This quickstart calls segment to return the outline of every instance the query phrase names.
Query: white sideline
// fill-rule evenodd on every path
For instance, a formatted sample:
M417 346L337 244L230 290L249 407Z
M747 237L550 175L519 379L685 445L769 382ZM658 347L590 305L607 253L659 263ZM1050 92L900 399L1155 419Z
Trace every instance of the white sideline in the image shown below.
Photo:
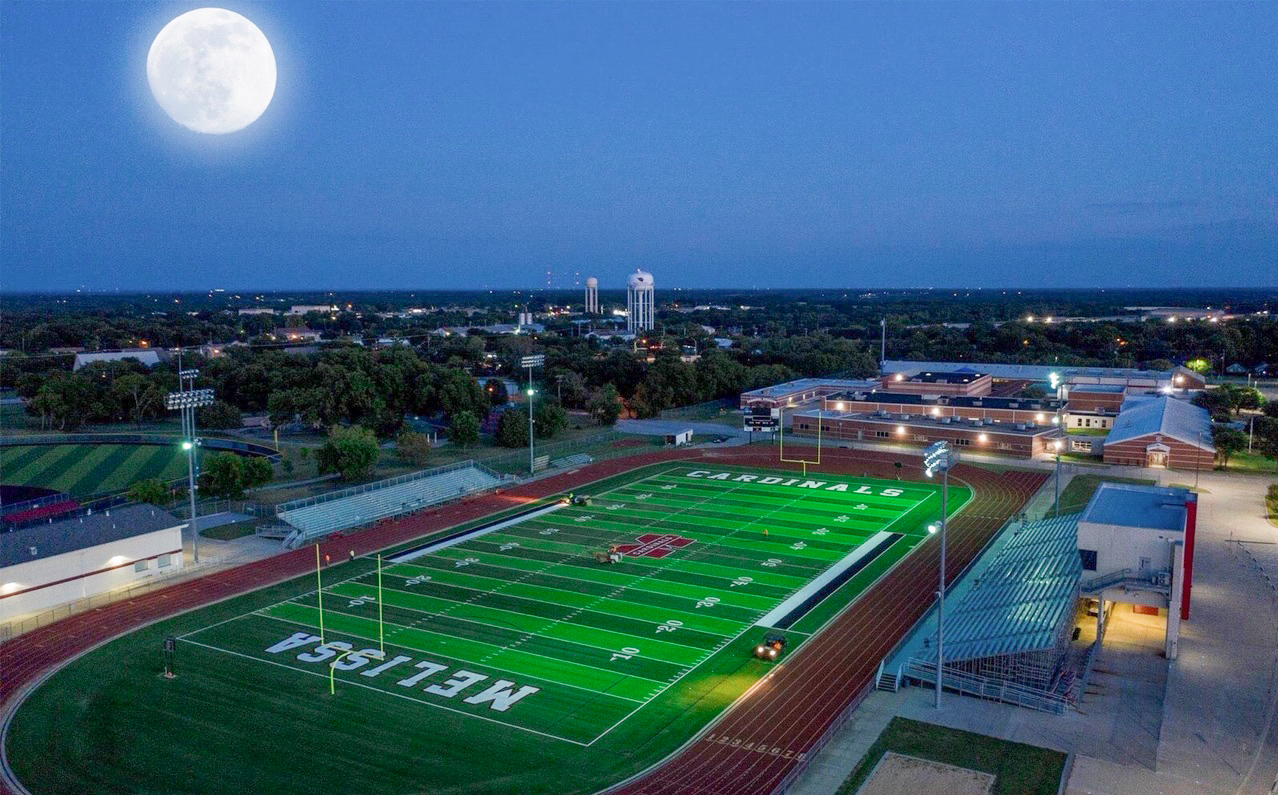
M852 552L809 583L756 622L756 626L760 626L770 628L822 588L864 557L872 549L892 535L886 531L880 531L865 541Z
M556 501L555 503L510 519L462 533L454 537L414 550L385 559L390 563L400 563L407 562L444 549L523 522L546 514L567 507L566 503Z

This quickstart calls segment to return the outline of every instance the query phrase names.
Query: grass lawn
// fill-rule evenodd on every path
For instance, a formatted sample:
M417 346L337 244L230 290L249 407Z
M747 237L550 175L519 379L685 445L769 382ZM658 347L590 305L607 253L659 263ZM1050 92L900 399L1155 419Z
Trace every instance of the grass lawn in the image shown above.
M318 592L316 573L148 626L91 652L50 677L18 710L7 738L8 759L34 794L136 792L302 795L336 789L354 795L448 792L457 795L564 795L593 792L660 761L772 669L749 653L769 625L781 627L796 648L922 539L940 501L937 485L820 474L807 482L792 473L668 463L646 467L588 487L589 505L546 504L553 509L403 560L362 558L325 569ZM856 562L832 594L804 589L830 567ZM161 640L178 637L177 680L160 678ZM623 544L620 563L600 565L594 553ZM951 489L954 510L966 502L966 489ZM335 668L336 696L329 695L329 674Z
M1231 456L1227 467L1217 467L1216 471L1269 474L1278 474L1278 464L1272 459L1267 458L1256 452L1239 451Z
M95 444L75 445L69 444L16 446L0 448L0 476L8 484L36 486L64 491L77 497L122 491L138 480L156 477L168 480L185 475L187 470L185 454L175 446Z
M1128 483L1133 484L1151 485L1156 484L1157 480L1146 478L1124 478L1085 474L1074 476L1061 494L1060 501L1060 513L1069 513L1082 511L1102 482Z
M255 518L235 523L217 526L201 531L200 536L216 540L227 541L247 536L252 535L257 527L277 523L272 518L262 517Z
M884 753L890 751L959 767L993 774L996 778L992 793L996 795L1056 795L1066 759L1065 753L897 717L893 719L863 758L854 772L838 791L837 795L853 795L869 775Z

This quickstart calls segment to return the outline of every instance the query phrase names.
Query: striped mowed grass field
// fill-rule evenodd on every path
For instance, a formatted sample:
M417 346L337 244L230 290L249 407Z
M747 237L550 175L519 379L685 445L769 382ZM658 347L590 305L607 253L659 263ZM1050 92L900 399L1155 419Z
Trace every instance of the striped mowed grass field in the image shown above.
M187 468L185 454L174 446L108 444L15 446L0 448L0 481L8 484L44 487L66 492L77 497L125 490L135 481L155 477L171 479L184 475Z

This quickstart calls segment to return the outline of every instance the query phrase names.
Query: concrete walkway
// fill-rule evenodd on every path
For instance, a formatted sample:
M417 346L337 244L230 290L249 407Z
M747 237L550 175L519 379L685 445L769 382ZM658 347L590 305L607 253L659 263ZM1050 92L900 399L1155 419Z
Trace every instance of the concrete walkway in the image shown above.
M940 712L933 707L933 692L918 688L870 695L847 726L826 747L789 791L793 795L828 795L834 793L891 718L898 715L1074 753L1075 760L1066 792L1072 795L1273 795L1278 785L1278 597L1247 556L1238 554L1236 541L1278 544L1278 530L1264 520L1263 493L1272 477L1227 476L1200 472L1199 528L1191 619L1182 626L1179 659L1169 664L1162 656L1162 619L1134 614L1127 605L1118 605L1079 711L1054 716L946 693ZM1160 473L1123 467L1108 471L1117 477L1160 476L1164 484L1186 483L1185 472Z

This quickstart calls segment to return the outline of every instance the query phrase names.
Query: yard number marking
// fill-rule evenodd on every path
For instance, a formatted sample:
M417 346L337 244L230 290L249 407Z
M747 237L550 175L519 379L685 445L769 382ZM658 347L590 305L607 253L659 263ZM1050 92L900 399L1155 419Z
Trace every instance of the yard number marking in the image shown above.
M348 602L348 607L356 607L361 606L369 602L376 602L375 597L362 597L360 598L354 599Z
M630 647L624 647L618 652L614 652L611 657L610 662L619 660L629 660L635 655L640 654L640 650L638 648Z
M539 531L539 535L547 536L555 534L560 531L556 528L550 528Z
M427 575L420 575L407 580L405 584L409 586L415 586L431 580L431 577Z
M740 576L731 582L730 587L744 586L754 581L750 576Z
M675 632L678 628L683 626L683 622L676 620L669 620L661 624L656 627L656 633L667 632Z
M699 600L698 600L695 606L697 608L703 608L701 607L710 608L721 601L718 597L709 596Z
M480 560L477 558L469 557L455 562L455 568L464 567L476 563L480 563Z
M510 542L503 544L499 547L499 551L506 552L519 547L520 545L516 542Z
M760 564L764 567L772 568L778 566L782 562L781 559L774 558L770 558Z
M829 532L827 528L819 528L813 531L813 535L820 536L825 536Z
M801 550L806 548L806 542L800 541L791 545L791 548L795 550Z

